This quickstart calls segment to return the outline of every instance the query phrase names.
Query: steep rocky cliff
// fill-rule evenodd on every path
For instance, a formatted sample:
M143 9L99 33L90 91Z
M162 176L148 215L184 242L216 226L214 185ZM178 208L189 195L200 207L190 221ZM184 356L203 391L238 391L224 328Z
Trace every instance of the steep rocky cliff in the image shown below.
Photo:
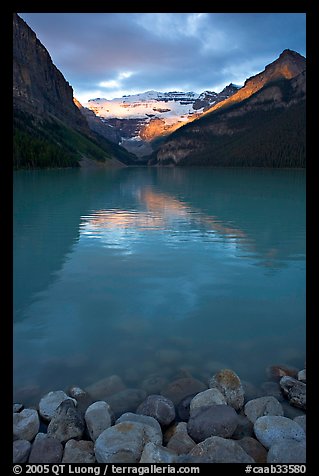
M126 163L134 160L134 156L90 129L87 121L73 101L73 89L53 63L48 52L30 28L18 15L14 13L13 18L13 108L14 130L14 167L52 167L78 166L83 158L100 161L108 165L121 165L119 161Z
M236 165L283 167L305 167L305 113L306 81L305 58L295 52L286 49L276 61L266 67L263 72L247 80L244 87L229 98L217 104L192 123L186 125L171 135L153 156L149 163L163 165Z

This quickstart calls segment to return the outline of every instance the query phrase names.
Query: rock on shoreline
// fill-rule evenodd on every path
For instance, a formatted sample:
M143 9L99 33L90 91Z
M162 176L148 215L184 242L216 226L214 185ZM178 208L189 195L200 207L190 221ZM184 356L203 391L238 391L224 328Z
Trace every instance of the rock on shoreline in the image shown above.
M49 392L40 399L37 408L24 408L22 401L13 404L13 463L166 463L266 463L306 463L306 457L306 375L305 370L276 365L267 368L266 374L272 381L266 382L259 388L241 379L233 370L225 368L219 370L205 381L190 376L169 380L151 375L141 383L141 388L127 388L121 377L112 375L92 384L83 390L78 387L71 387L68 391L58 390Z

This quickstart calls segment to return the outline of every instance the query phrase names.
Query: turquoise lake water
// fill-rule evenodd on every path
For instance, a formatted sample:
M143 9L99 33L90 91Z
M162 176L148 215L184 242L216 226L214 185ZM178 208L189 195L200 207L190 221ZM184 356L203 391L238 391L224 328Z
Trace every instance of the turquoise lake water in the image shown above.
M72 384L84 387L108 375L119 374L128 387L139 387L144 379L152 375L161 375L168 379L187 374L205 380L221 367L232 368L243 379L257 384L267 379L265 369L269 365L283 363L303 368L305 359L305 239L306 235L305 170L296 170L185 168L127 168L118 170L79 170L17 171L14 175L14 400L32 403L49 390L65 389Z

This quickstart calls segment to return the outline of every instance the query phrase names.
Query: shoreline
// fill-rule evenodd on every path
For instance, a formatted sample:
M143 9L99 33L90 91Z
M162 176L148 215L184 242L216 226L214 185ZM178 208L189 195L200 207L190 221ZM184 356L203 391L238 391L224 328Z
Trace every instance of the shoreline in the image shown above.
M267 368L267 381L259 388L249 382L241 381L240 376L230 369L220 369L205 382L191 376L178 378L162 385L154 376L148 389L128 388L119 376L111 375L92 384L84 389L74 386L65 391L53 390L42 396L37 405L24 408L22 401L13 404L13 463L136 463L237 463L306 463L306 370L280 365L274 365Z

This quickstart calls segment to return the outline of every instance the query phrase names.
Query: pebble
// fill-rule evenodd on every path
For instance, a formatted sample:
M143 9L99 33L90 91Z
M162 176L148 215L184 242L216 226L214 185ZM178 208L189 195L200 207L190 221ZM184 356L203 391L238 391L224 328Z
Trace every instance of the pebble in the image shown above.
M149 395L138 407L135 413L146 415L153 417L158 421L160 425L164 426L168 426L175 418L175 408L173 402L169 399L161 395Z

